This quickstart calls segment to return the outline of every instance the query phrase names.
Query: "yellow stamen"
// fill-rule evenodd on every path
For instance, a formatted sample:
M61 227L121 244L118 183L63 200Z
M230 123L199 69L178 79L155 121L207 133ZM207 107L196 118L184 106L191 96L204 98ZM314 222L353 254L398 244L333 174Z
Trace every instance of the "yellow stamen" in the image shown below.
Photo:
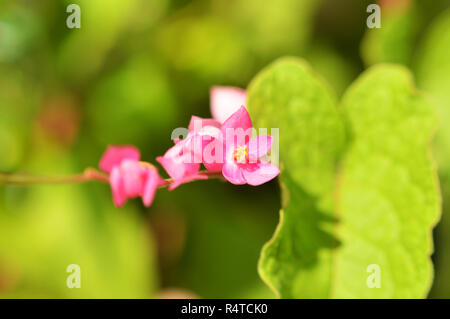
M245 163L247 162L248 154L248 149L247 145L246 145L239 147L234 150L234 160L238 163Z

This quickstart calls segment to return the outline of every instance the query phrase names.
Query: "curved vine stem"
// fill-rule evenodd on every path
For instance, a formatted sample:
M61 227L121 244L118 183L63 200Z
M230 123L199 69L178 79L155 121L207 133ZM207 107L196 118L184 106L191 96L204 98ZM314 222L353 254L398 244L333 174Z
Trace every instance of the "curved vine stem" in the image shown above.
M29 184L52 184L75 183L79 183L91 181L95 181L108 182L109 180L108 175L97 170L92 168L87 168L83 173L79 174L64 176L46 176L30 174L22 174L4 173L0 173L0 184L18 184L22 185Z
M86 168L83 173L79 174L64 176L48 176L29 174L0 173L0 184L18 185L41 184L55 184L76 183L80 183L92 181L97 181L109 183L109 175L108 175L93 168ZM221 172L213 171L202 171L197 174L203 178L201 179L220 178L222 177ZM165 179L163 183L158 187L165 187L174 182L172 179Z

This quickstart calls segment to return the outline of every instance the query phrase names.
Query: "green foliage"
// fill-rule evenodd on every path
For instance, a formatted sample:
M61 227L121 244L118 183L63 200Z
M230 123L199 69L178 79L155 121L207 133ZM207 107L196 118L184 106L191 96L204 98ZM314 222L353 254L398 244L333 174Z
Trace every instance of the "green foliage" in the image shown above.
M13 186L6 188L5 193L8 200L0 216L0 259L2 263L2 276L7 285L0 292L2 298L149 298L153 296L158 283L155 274L153 247L150 236L143 226L142 218L137 217L136 210L129 207L120 211L114 208L107 193L97 194L104 185L97 185L90 189L95 199L95 205L85 193L90 190L78 185L34 186L27 190L23 187ZM52 171L67 172L71 165L65 156L53 151L42 157L36 156L32 167L43 170L49 162L52 166ZM67 278L70 274L65 271L70 264L78 264L81 269L81 289L69 289L66 285ZM7 208L14 207L14 212Z
M346 57L341 54L330 45L322 44L318 44L311 47L305 54L305 58L310 64L313 69L327 79L327 83L332 83L332 87L340 98L346 89L358 74L358 69L353 61L347 57Z
M210 117L208 89L213 85L245 86L263 66L283 55L301 56L331 84L329 88L302 60L284 59L264 71L250 86L250 107L256 125L280 128L282 208L280 225L272 241L264 249L258 272L282 297L423 296L429 284L431 270L428 260L434 198L426 209L420 202L429 195L430 169L424 150L429 114L412 117L420 107L397 116L410 122L413 131L397 153L391 149L401 142L403 131L389 131L386 145L373 144L358 123L383 116L352 95L371 96L359 92L362 79L347 94L340 113L333 91L340 97L364 66L384 61L412 65L419 86L432 97L442 124L433 147L438 161L445 206L450 193L449 90L449 11L431 23L449 4L448 0L382 1L382 29L367 30L361 47L360 41L368 14L361 0L344 1L337 6L330 0L149 0L44 0L36 1L0 0L0 172L26 172L52 175L80 172L87 166L95 166L106 144L121 143L139 145L143 159L151 161L173 144L169 137L173 128L186 125L191 115ZM171 192L159 191L151 208L145 209L136 199L119 211L113 208L109 186L94 183L68 186L0 186L0 297L153 297L167 288L182 288L203 298L270 297L274 296L255 271L260 248L274 230L280 205L278 188L274 182L255 188L209 181L191 184ZM436 273L434 297L449 297L450 218L445 215L437 234ZM352 271L353 284L363 285L368 275L364 264L384 250L388 239L400 258L381 256L382 288L359 291L360 286L348 286L348 273ZM82 269L82 290L65 287L67 264L78 263ZM66 28L67 6L72 3L81 5L81 29ZM419 255L398 274L385 266L384 262L402 263L402 247L408 246L408 256ZM407 276L419 279L415 286L402 282L409 292L391 288ZM413 178L429 177L415 187L407 183L406 172ZM415 205L405 221L402 208L407 199ZM400 241L397 226L401 217L407 231ZM410 86L402 70L395 71L405 88ZM369 224L381 223L378 228L364 228L363 214ZM394 194L377 198L367 192L376 186L377 194ZM400 106L413 98L403 91ZM367 238L376 240L376 248L367 248ZM364 237L349 232L348 227L363 232ZM392 88L398 83L385 75ZM368 161L357 165L361 155ZM369 110L360 115L356 107ZM419 221L423 227L414 228Z
M0 63L5 62L13 62L25 54L35 43L36 37L40 32L39 18L30 9L11 5L11 6L2 5L4 6L0 12Z
M431 230L439 216L439 195L435 173L426 148L436 124L428 102L414 90L409 73L398 66L382 65L366 71L344 95L341 111L346 121L343 122L326 87L301 60L282 59L262 71L252 82L249 88L249 109L258 127L282 127L280 134L280 150L283 208L278 228L273 238L264 248L261 257L259 271L264 280L284 298L313 297L385 297L424 297L430 287L432 275L430 256L432 251ZM381 289L369 289L366 283L368 275L366 269L371 263L381 266ZM344 153L342 122L346 125L349 137ZM338 156L344 156L336 174Z
M273 213L279 209L278 196L260 196L264 189L258 188L248 189L245 196L245 200L241 200L244 189L238 189L233 185L210 180L200 183L193 183L187 187L181 187L173 192L160 192L158 199L172 201L171 211L159 211L158 207L152 207L153 216L167 216L172 211L179 213L184 212L183 218L187 233L186 246L179 261L182 267L175 273L170 273L170 281L180 281L182 287L188 287L202 298L273 298L274 295L258 276L256 267L259 256L260 249L273 230L277 222L277 217ZM209 201L204 198L208 194L221 194L213 201ZM227 198L226 202L218 205L218 201ZM178 200L175 204L172 196L177 196ZM198 198L203 198L200 204Z
M443 218L439 231L438 253L440 252L436 261L437 270L434 291L434 296L448 296L450 289L449 283L450 278L446 270L449 269L450 261L447 252L450 246L450 238L449 234L450 226L449 206L450 192L450 128L447 124L450 114L450 61L448 57L448 53L450 49L450 9L440 15L430 26L420 46L419 53L416 58L415 63L415 69L417 76L419 86L425 90L433 100L435 108L440 120L440 126L433 144L434 148L434 152L439 168L439 172L443 196L444 211Z
M419 26L420 16L416 7L412 4L407 2L396 7L395 3L389 4L393 7L382 8L381 28L368 29L361 44L361 54L364 61L368 66L383 62L394 63L399 63L407 65L411 64L411 53L413 49Z
M243 36L246 44L257 57L271 58L283 54L294 54L300 52L306 47L312 32L312 24L314 15L323 0L249 0L245 1L233 0L221 0L216 10L219 15L223 15L228 21L231 19L235 22L236 27Z
M450 51L450 10L447 10L436 20L430 28L426 36L416 63L416 70L419 86L429 92L436 108L436 112L441 120L440 127L436 138L435 145L436 155L441 172L450 177L450 140L450 126L445 124L445 120L450 118L450 92L449 88L450 82L450 60L447 53Z
M414 89L410 73L405 68L388 65L380 65L367 70L349 89L343 99L342 106L352 137L343 161L339 178L337 211L339 220L337 235L341 244L334 257L336 270L333 286L333 296L338 297L414 298L425 297L431 285L433 275L430 257L433 250L431 232L439 217L440 201L437 177L429 153L429 143L436 128L436 122L429 102ZM365 268L371 264L377 264L382 269L381 289L367 289Z
M261 72L249 86L249 92L248 103L252 118L256 121L256 127L275 128L280 128L280 157L282 161L283 169L289 171L293 179L301 185L307 192L317 196L321 196L328 193L333 187L334 165L337 157L343 145L343 127L336 106L336 99L321 79L314 75L306 63L294 58L286 58L280 60Z
M157 36L157 46L170 61L177 70L191 73L203 79L215 81L219 78L226 78L235 80L250 70L245 67L241 68L238 66L245 66L245 62L250 58L243 39L238 31L231 26L227 21L213 16L190 17L179 19L164 26L159 32Z
M162 139L161 133L174 126L175 110L176 104L173 95L173 89L165 75L165 70L151 59L144 56L136 56L124 66L99 83L93 90L89 102L88 114L95 136L104 145L111 144L124 144L132 142L140 148L145 147L149 140ZM149 134L143 134L144 130L149 130ZM117 128L122 128L126 126L127 130Z
M311 0L250 0L246 1L232 0L220 0L214 2L210 10L197 10L202 1L193 1L179 12L176 19L169 19L158 29L155 44L176 70L188 73L202 80L212 84L223 82L245 83L263 65L282 54L298 54L304 50L311 35L311 26L313 18L321 1Z
M107 61L108 55L116 46L120 39L130 30L137 31L150 27L159 17L167 5L167 0L155 1L129 0L130 1L112 0L79 0L75 1L66 1L67 4L72 3L77 4L82 8L81 23L81 28L69 33L58 49L57 58L58 70L66 82L76 82L81 83L93 77L98 71L102 69Z
M274 237L263 249L259 270L262 278L284 298L309 297L327 297L328 293L327 281L330 273L331 259L330 248L333 242L331 237L325 232L323 223L332 218L332 211L329 201L333 188L336 161L344 143L344 127L336 106L336 100L322 80L313 73L306 63L300 60L287 58L277 61L257 75L249 87L248 106L256 127L280 128L280 150L283 210L281 214L280 223Z

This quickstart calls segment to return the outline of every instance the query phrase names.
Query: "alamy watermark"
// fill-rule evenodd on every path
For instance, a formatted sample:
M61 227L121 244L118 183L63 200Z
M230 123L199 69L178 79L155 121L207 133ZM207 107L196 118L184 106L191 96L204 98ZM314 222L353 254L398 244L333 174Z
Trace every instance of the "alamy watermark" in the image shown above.
M81 288L81 269L79 265L75 264L71 264L67 266L66 271L66 272L71 273L67 278L66 283L67 287L72 289L73 288Z
M375 4L371 4L367 6L366 12L371 13L368 17L366 21L366 23L367 27L371 29L376 28L381 28L381 9L379 5Z
M379 265L377 264L371 264L367 266L366 271L366 272L370 273L366 281L366 284L368 288L381 288L381 269Z
M79 5L75 4L69 4L66 9L66 13L72 13L67 17L66 22L66 26L70 29L77 28L81 28L81 9Z
M215 164L222 164L231 159L239 164L250 164L257 163L261 160L268 162L278 167L279 162L279 128L271 128L270 131L265 128L258 129L250 128L245 130L242 128L227 128L223 131L215 127L203 128L201 120L195 120L192 128L178 128L174 129L171 135L171 139L175 141L181 161L186 164L200 163ZM270 154L266 153L270 148Z

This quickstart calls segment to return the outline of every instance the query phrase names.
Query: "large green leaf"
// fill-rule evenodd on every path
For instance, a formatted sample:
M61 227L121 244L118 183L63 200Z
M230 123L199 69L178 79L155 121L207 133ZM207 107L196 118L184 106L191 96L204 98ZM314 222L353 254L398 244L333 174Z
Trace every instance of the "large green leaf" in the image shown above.
M432 252L431 230L439 218L440 202L437 179L427 146L436 127L436 120L427 101L414 89L410 73L402 67L390 65L379 65L366 72L354 83L344 96L342 106L352 138L343 161L339 178L338 197L338 212L339 224L337 234L341 244L334 256L333 297L353 297L412 298L425 297L432 282L432 265L429 257ZM379 265L381 272L381 288L368 289L366 268L372 264Z
M265 247L262 253L259 270L263 279L283 297L326 297L328 293L331 258L330 249L333 242L331 236L324 231L324 222L331 219L332 210L329 201L333 188L335 164L344 140L344 128L336 107L336 100L324 82L313 73L304 61L290 58L280 60L261 72L250 85L248 106L256 127L280 128L280 137L279 146L282 171L282 187L283 206L280 223L274 237Z
M432 296L448 296L450 292L450 280L448 271L450 264L450 259L447 252L450 246L450 218L449 214L450 202L450 126L446 124L450 118L450 60L447 55L450 49L450 10L447 10L438 17L431 25L424 38L415 62L416 67L417 79L419 86L428 92L433 100L440 122L440 126L433 144L434 148L434 152L439 168L441 186L443 193L443 206L444 212L442 222L438 230L439 245L437 247L436 270L436 278Z
M439 215L439 194L434 169L426 148L436 124L428 103L414 89L408 71L399 67L387 65L375 67L361 76L345 95L342 107L349 133L347 148L343 153L343 125L326 85L300 60L282 59L261 72L250 85L248 106L257 127L280 127L280 150L282 195L283 207L277 232L262 251L259 268L260 274L267 283L284 298L321 297L424 297L431 283L432 269L429 257L432 251L431 230ZM381 288L368 288L366 267L375 263L381 268ZM343 158L339 173L335 179L336 162L341 154Z

